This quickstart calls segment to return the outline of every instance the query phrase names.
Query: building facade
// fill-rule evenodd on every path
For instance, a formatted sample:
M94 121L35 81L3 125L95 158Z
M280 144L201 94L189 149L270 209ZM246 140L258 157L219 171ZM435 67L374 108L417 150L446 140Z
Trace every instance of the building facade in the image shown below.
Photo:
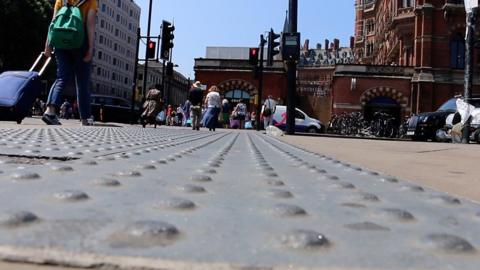
M363 93L375 89L391 89L395 93L401 93L403 99L408 99L408 104L398 104L402 109L404 115L436 110L441 104L449 98L463 93L464 85L465 51L465 12L463 0L356 0L355 40L354 49L357 64L379 66L378 70L387 71L370 73L367 68L360 68L361 73L351 74L345 71L336 73L334 80L334 90L339 92L346 91L343 86L356 80L358 76L362 76L363 80L370 76L369 89L360 89L357 83L357 90ZM475 51L474 78L473 92L478 93L479 58ZM345 98L337 103L351 104L364 107L361 100L354 100L355 95L349 97L342 94ZM398 71L391 75L387 66L404 67L403 71ZM409 83L399 84L393 83L402 78ZM394 99L389 99L387 103L393 103ZM396 89L391 85L396 84Z
M131 100L135 61L136 57L137 31L139 27L141 9L133 0L98 0L99 9L97 14L95 38L95 53L93 61L92 80L92 93L106 95L121 97Z
M249 62L249 48L241 47L208 47L206 51L206 58L195 58L195 78L208 88L215 85L219 88L221 97L230 101L230 104L234 105L242 100L248 106L248 111L252 111L270 95L271 95L282 104L286 98L287 90L287 83L285 70L282 61L274 61L273 67L265 67L263 74L263 90L260 97L259 90L259 80L254 76L253 67Z
M167 104L173 104L177 105L182 104L188 99L188 95L191 84L191 80L180 73L174 70L173 76L165 78L165 83L163 84L164 90L161 89L162 85L163 75L162 77L163 68L162 64L154 62L149 62L147 74L146 83L147 87L155 86L162 91L163 98ZM144 81L145 78L144 73L144 65L139 64L138 68L137 87L137 102L141 102L142 98Z
M328 122L331 116L332 111L333 85L333 79L336 65L345 64L354 64L355 58L351 47L340 47L340 41L335 38L331 44L327 38L325 41L325 47L318 43L315 48L309 48L309 40L306 40L302 48L297 71L297 107L301 109L307 114L320 120L324 123Z

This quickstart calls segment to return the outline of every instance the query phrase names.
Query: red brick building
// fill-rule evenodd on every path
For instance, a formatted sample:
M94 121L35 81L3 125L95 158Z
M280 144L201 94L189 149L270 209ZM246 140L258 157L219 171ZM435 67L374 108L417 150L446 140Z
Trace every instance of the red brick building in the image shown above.
M392 107L400 108L400 115L434 110L450 97L463 93L463 86L465 59L465 11L462 0L356 0L355 42L354 47L356 63L366 65L353 67L337 66L333 82L333 108L335 113L353 109L367 111L373 107L381 109L383 103L387 110ZM478 91L478 81L479 69L474 67L474 93Z
M335 71L335 66L339 64L349 64L354 63L355 59L352 51L353 39L350 47L340 47L340 40L334 39L332 43L327 39L324 46L317 44L315 48L309 48L309 40L306 40L302 49L297 71L297 107L301 108L306 113L326 123L330 120L332 111L333 93L332 84Z
M242 99L248 106L249 111L253 110L258 102L258 98L259 81L254 76L253 67L248 60L248 48L232 48L208 47L206 58L199 58L195 59L195 78L208 88L215 85L219 88L221 96L229 100L234 104ZM287 83L285 70L281 61L276 61L272 67L265 67L263 75L263 91L260 101L265 100L270 94L276 99L280 99L281 104L287 95Z

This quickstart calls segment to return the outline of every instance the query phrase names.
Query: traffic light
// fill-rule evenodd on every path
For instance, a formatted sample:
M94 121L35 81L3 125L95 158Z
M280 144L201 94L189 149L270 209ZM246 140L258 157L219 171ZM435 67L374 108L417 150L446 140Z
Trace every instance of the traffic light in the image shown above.
M249 51L249 63L254 66L256 66L258 65L259 55L259 49L257 48L250 48Z
M174 46L173 39L174 41L174 33L175 27L170 24L172 23L163 20L162 25L162 30L161 51L161 59L165 60L169 60L170 56L170 51Z
M147 59L150 59L155 58L156 52L156 42L152 41L149 41L147 44Z
M271 31L269 33L268 43L267 58L267 66L273 66L274 56L280 53L280 51L278 47L280 46L280 42L275 40L281 36L278 34L274 33L273 29L271 29Z
M169 62L168 61L166 68L166 75L170 77L173 76L174 71L174 67L173 63Z

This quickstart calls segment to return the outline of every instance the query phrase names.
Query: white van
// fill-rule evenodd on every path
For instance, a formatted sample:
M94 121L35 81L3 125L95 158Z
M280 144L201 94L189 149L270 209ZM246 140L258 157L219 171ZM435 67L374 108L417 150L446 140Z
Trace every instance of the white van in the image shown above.
M299 109L295 107L295 132L319 133L325 132L325 126L318 120L310 117L305 113ZM286 125L286 121L287 115L286 110L286 106L281 105L277 105L275 112L273 115L273 125L285 131Z

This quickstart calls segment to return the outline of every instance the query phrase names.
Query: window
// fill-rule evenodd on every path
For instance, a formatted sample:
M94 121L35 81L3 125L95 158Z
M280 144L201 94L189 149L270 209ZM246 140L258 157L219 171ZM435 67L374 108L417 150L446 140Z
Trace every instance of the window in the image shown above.
M115 58L113 58L113 65L116 65L117 63L117 59Z
M106 12L106 5L104 4L102 4L102 12Z
M373 32L374 32L375 28L374 21L372 20L368 20L366 24L366 33L369 34Z
M98 59L101 60L103 55L103 52L102 51L98 51Z
M99 66L97 69L97 75L100 76L101 74L101 69Z
M117 14L116 19L117 22L121 21L120 20L120 16L121 15Z
M105 24L105 22L102 18L100 25L101 25L101 28L104 28Z
M465 41L461 34L456 34L454 38L451 40L450 45L450 58L451 68L456 69L464 69L465 67Z
M373 52L373 43L370 43L366 45L366 55L367 57L372 56Z
M305 119L305 115L298 110L295 110L295 118L298 119L304 120Z
M117 6L120 7L121 7L122 3L121 5L121 0L117 0Z
M415 5L415 0L403 0L403 8L412 7Z

